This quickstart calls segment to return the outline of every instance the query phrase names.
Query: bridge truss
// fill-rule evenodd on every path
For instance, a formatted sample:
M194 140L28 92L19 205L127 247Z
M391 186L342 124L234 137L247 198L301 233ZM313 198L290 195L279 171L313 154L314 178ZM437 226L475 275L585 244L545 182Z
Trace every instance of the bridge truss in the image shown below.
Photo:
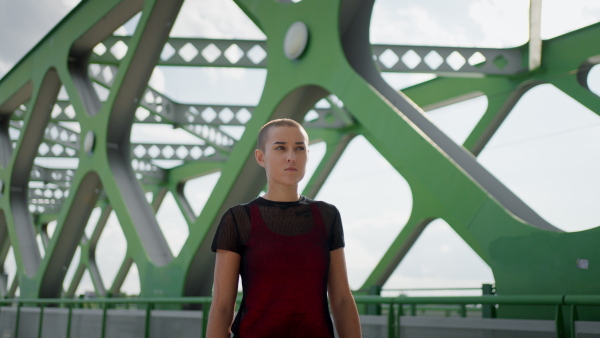
M600 25L596 24L543 42L539 38L540 1L531 1L531 38L528 44L512 49L370 45L369 26L373 1L345 0L306 0L296 3L267 0L235 0L239 6L267 36L266 41L171 38L169 34L183 0L84 0L0 81L0 262L4 262L12 246L18 270L12 285L0 285L1 295L13 297L18 287L22 297L37 298L72 297L85 271L89 272L98 295L117 294L133 262L138 268L142 297L210 295L214 257L209 248L219 219L228 207L254 198L265 186L264 174L254 162L255 131L272 118L289 117L303 122L313 141L326 142L326 153L302 194L314 198L352 138L362 134L410 184L413 201L412 215L360 289L382 286L432 219L442 218L492 268L498 289L504 294L593 294L599 291L597 271L574 269L578 258L599 256L599 228L568 234L549 224L475 160L520 98L535 85L550 83L592 111L600 113L600 99L587 87L587 74L600 58ZM147 85L155 66L266 68L268 76L258 106L185 104L176 101ZM488 108L463 144L456 144L425 116L421 107L439 107L482 95L488 96ZM96 263L95 249L110 213L115 211L127 242L127 253L112 285L106 288ZM189 236L178 255L172 254L154 215L168 191L174 196L189 228ZM133 124L169 124L194 136L198 141L190 144L132 143L130 137ZM219 171L221 176L200 215L195 215L182 191L188 180ZM381 72L436 73L436 78L398 92L382 80ZM308 29L307 46L296 59L283 54L287 31L294 22L303 22ZM75 167L52 168L34 164L35 158L76 158ZM81 257L70 287L63 289L65 273L79 247ZM137 14L140 19L132 36L117 36L112 33ZM423 62L408 64L400 57L408 53L440 60L435 64ZM94 207L103 210L89 238L84 230ZM239 137L229 134L223 126L244 127L248 132ZM162 168L154 160L180 160L182 164L172 168ZM42 237L45 249L40 253L35 237ZM329 108L315 107L316 102L329 100ZM54 220L57 226L50 237L47 227ZM385 55L396 55L396 62L385 62ZM532 316L513 309L510 316ZM69 99L58 99L62 87ZM98 86L108 93L100 98ZM459 66L448 61L458 58Z

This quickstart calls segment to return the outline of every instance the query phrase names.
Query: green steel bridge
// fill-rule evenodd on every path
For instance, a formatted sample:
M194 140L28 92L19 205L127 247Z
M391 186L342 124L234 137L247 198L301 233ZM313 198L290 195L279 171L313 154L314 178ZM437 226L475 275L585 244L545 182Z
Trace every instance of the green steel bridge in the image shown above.
M478 162L477 157L524 94L539 84L551 84L596 114L600 113L600 98L590 90L586 78L593 66L600 63L600 23L547 40L540 39L541 0L530 0L530 41L524 45L509 49L388 45L372 45L368 39L373 1L347 0L305 0L300 2L265 0L238 0L234 1L265 35L267 40L227 40L169 37L170 31L182 5L182 0L83 0L0 80L0 264L12 247L18 271L10 284L0 277L0 294L6 298L40 299L72 299L86 270L90 275L98 298L118 295L133 263L139 271L140 297L150 299L211 296L214 256L209 249L217 224L228 207L255 198L266 185L264 174L254 162L255 132L270 119L288 117L303 122L312 141L326 143L326 152L302 194L314 198L351 140L362 134L409 183L413 201L410 217L360 289L379 291L428 224L435 219L442 218L493 271L498 296L599 295L600 272L593 265L600 252L600 228L567 233L549 224ZM177 102L147 84L155 66L266 68L267 77L258 106L189 104ZM422 110L445 106L479 96L488 96L488 108L463 144L456 144L424 115ZM105 286L96 262L96 247L111 212L115 212L127 243L127 251L112 285ZM157 222L156 213L167 193L174 195L190 233L179 253L173 254ZM189 144L131 143L131 128L137 124L166 124L185 131L199 141ZM554 300L541 307L538 301L510 303L497 309L497 318L556 319L556 305L567 303ZM195 215L183 192L187 181L216 172L221 174L200 215ZM397 92L382 79L381 72L435 73L435 78ZM438 60L432 63L385 62L384 54L400 56L410 53ZM36 158L75 158L77 167L46 167L33 163ZM600 321L600 307L587 304L576 311L578 320ZM138 14L139 20L132 36L114 35L116 30ZM102 209L91 235L84 231L94 208ZM62 287L68 266L77 266L70 286ZM182 164L166 169L154 163L158 160L179 160ZM227 132L226 126L242 127L249 131L238 137ZM331 102L329 109L315 106L322 98ZM36 237L43 239L44 251L39 250ZM47 231L50 222L57 224L52 234ZM62 89L69 99L58 99ZM79 249L79 261L72 260ZM574 315L565 308L565 316Z

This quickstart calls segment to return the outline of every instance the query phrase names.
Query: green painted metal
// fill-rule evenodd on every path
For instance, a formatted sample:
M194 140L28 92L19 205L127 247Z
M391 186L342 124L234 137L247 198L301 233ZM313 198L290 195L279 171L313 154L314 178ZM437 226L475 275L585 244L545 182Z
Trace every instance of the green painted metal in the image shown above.
M312 108L320 118L305 123L312 141L324 141L328 149L303 194L315 197L353 136L363 135L409 183L414 198L410 219L360 289L381 288L428 224L442 217L492 269L499 296L571 294L598 294L598 271L576 269L576 259L599 257L598 228L575 233L564 233L547 223L474 160L524 93L540 83L550 83L596 113L600 113L600 99L588 89L585 79L592 66L599 63L600 46L594 42L600 34L599 23L543 42L541 66L527 72L529 58L527 45L515 49L521 52L521 72L460 78L442 71L436 79L396 92L381 80L379 65L373 62L368 32L372 1L344 0L327 1L307 0L292 4L266 0L237 0L237 4L267 36L267 44L261 44L268 55L267 76L260 103L255 107L242 107L252 114L248 121L210 122L189 113L201 105L183 105L146 86L165 43L180 43L168 37L182 1L156 0L84 0L0 81L0 153L2 192L0 199L0 251L4 260L9 247L13 247L19 272L11 286L2 286L2 293L13 297L18 286L23 298L73 297L85 270L89 271L98 296L117 295L133 262L138 268L142 297L168 297L211 295L214 256L209 247L220 217L229 206L254 198L265 186L264 172L252 162L256 131L271 118L288 117L301 121ZM142 169L131 167L130 129L133 123L157 123L156 118L192 133L215 149L214 158L185 159L182 165L162 170L146 158ZM488 97L488 108L463 145L456 145L426 118L422 111L482 95ZM95 251L110 212L115 211L127 242L127 254L110 288L97 269ZM96 45L115 43L111 33L140 11L139 23L132 37L127 37L128 52L120 61L95 60L113 64L114 77L109 81L88 75L90 56ZM172 254L154 216L168 190L173 195L189 229L189 237L178 255ZM69 196L53 201L46 212L30 212L31 183L59 173L68 178ZM74 150L79 163L70 175L32 165L42 141ZM219 171L221 176L200 215L194 214L182 191L188 180ZM288 27L297 20L306 23L311 38L301 58L289 61L283 53L283 40ZM531 312L523 301L500 307L497 316L519 318L555 318L555 298L545 308ZM77 121L81 130L74 141L62 141L45 133L49 125L60 129L62 121ZM200 123L216 133L219 125L239 125L249 130L238 140L222 132L221 142L196 130ZM78 246L82 254L68 290L62 290L63 278ZM83 232L93 208L102 207L102 214L90 239ZM324 110L314 109L316 101L335 95L345 106ZM600 320L598 308L586 307L577 312L581 320ZM91 84L95 81L111 91L105 102L101 102ZM70 104L76 115L51 117L54 108L66 109ZM13 150L8 132L10 127L22 130ZM140 120L135 113L140 106L149 110L152 119ZM45 241L45 256L40 253L35 240L38 232ZM68 103L56 100L61 85L69 95ZM45 229L53 219L58 223L51 239ZM144 99L148 92L163 102L160 106ZM89 134L94 140L92 150L83 148ZM154 200L148 204L143 193L153 192ZM67 188L66 179L55 179L58 186Z
M479 48L431 46L387 45L373 44L372 49L376 64L383 72L445 73L454 74L462 74L466 73L512 75L526 70L522 64L522 48L501 49L493 48ZM251 57L252 50L256 49L264 52L266 48L266 41L256 40L229 40L186 38L171 38L166 42L173 50L169 57L161 58L156 65L163 66L198 66L221 67L265 68L267 64L267 53L263 58ZM422 57L434 52L443 59L442 64L434 69L425 62L420 62L417 66L409 67L401 60L388 67L381 59L383 52L390 52L399 57L412 50ZM91 62L106 65L117 65L121 60L110 51L117 43L128 45L130 38L126 36L113 36L103 41L101 52L91 54ZM471 65L467 63L458 70L449 65L446 59L453 52L459 53L462 57L467 59L474 54L478 53L489 62ZM214 60L203 56L207 48L213 47L215 51L223 52L236 45L242 55L238 58L229 59L224 53L220 53ZM196 51L196 56L184 58L181 51L185 48L190 48ZM497 58L502 58L508 64L503 67L497 67L493 61Z

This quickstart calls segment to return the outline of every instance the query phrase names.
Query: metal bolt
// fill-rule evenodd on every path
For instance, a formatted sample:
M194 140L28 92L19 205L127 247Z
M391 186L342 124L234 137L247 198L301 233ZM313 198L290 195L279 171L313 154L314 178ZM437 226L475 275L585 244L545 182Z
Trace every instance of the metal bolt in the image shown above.
M88 131L86 134L84 141L84 151L89 154L91 154L94 148L95 142L95 136L93 132L92 131Z
M299 21L293 23L288 29L284 39L284 53L290 60L294 60L300 57L304 51L306 47L308 40L308 30L306 25L303 22Z

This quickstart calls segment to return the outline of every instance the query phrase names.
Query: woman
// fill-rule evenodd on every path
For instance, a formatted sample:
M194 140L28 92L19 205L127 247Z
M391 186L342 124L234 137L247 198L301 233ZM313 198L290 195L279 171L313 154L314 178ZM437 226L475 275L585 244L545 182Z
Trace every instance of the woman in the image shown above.
M223 217L213 241L212 250L216 252L213 301L210 311L207 338L230 337L231 332L236 337L333 337L333 328L327 302L327 295L339 337L362 337L357 310L348 282L345 264L343 232L339 213L333 205L312 200L298 194L298 183L303 178L308 157L308 135L300 124L291 119L277 119L266 124L260 129L255 157L259 165L265 168L267 179L267 190L264 195L248 203L230 208ZM241 275L244 294L240 308L232 325L233 314L238 285L238 275Z

